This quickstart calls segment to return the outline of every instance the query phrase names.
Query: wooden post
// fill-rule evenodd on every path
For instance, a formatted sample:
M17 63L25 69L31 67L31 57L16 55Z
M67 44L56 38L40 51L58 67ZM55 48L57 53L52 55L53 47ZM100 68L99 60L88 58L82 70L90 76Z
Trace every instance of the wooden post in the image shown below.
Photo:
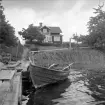
M71 51L71 37L69 40L69 48Z
M20 43L18 39L18 42L16 54L16 61L18 57L18 51L19 43Z

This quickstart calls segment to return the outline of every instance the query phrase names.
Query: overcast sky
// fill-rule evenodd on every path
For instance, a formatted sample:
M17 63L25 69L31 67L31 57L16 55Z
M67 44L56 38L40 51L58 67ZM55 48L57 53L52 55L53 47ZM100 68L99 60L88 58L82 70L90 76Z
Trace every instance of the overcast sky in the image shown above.
M93 7L97 7L97 6L99 3L99 1L101 5L105 0L3 0L3 2L2 3L5 9L5 13L6 17L15 28L16 30L16 32L21 30L23 27L26 28L27 28L28 25L32 23L35 25L37 25L40 23L38 22L43 22L44 25L53 26L58 26L60 27L62 31L64 36L63 35L63 40L65 41L69 41L69 38L72 37L72 34L77 32L77 34L87 34L87 27L86 25L89 20L89 17L93 16ZM16 34L17 36L17 33Z

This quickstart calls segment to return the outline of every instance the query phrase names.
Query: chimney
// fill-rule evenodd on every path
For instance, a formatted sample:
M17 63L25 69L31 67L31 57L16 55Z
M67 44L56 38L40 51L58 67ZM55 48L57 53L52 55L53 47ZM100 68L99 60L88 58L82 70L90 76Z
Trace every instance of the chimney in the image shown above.
M41 22L40 22L39 25L41 28L43 23Z

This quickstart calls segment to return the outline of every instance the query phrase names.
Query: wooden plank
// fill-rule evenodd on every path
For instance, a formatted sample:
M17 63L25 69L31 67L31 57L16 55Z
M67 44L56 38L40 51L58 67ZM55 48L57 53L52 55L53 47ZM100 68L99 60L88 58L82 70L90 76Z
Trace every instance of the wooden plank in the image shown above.
M22 63L19 61L17 62L16 62L13 64L11 64L7 65L7 68L11 67L15 67L20 65Z
M5 98L9 90L10 85L9 82L2 82L2 84L0 86L0 105L3 105L4 101Z
M13 90L11 92L9 91L4 100L4 103L1 105L18 105L18 101L20 88L21 82L21 73L17 73L14 75L13 82Z
M15 71L11 70L1 70L0 73L0 80L11 80L14 75L16 71L14 70Z
M62 48L58 49L54 49L48 50L44 50L32 51L29 52L33 53L38 53L41 52L39 53L44 52L48 52L55 51L64 50L68 50L68 48Z

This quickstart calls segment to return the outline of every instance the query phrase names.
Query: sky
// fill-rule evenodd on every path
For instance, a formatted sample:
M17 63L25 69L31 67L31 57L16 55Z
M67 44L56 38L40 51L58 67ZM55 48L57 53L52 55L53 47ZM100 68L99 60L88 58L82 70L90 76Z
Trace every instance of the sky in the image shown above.
M102 4L105 0L3 0L2 3L3 7L4 5L5 10L4 12L6 16L6 18L11 24L15 29L16 33L16 36L18 36L18 31L21 31L23 27L24 28L27 28L29 24L33 24L37 26L38 26L41 21L44 24L42 25L51 26L57 26L61 28L63 36L63 41L69 41L69 37L70 39L74 33L77 33L79 36L80 34L84 35L88 34L87 23L88 22L90 17L95 15L92 13L94 12L93 8L96 7L94 8L98 7L98 4Z

